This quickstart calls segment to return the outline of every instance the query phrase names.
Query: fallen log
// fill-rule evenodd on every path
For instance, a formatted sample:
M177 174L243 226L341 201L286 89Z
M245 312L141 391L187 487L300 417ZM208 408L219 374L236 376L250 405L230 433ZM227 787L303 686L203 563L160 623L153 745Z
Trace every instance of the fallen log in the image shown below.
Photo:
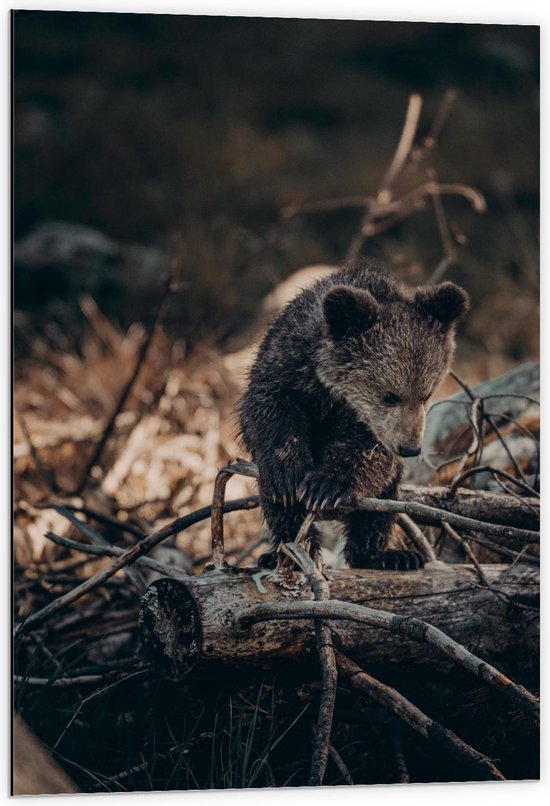
M212 572L185 579L164 578L153 583L142 596L139 621L141 637L146 654L162 675L177 681L198 664L213 663L233 669L253 668L258 671L294 664L316 663L314 619L276 619L243 626L241 619L254 605L311 601L311 588L304 574L294 572L266 575L244 569L237 571ZM484 565L483 570L490 588L480 585L476 570L469 566L447 565L437 562L418 572L397 573L355 569L326 572L331 600L359 604L426 621L493 664L501 665L507 673L520 680L532 667L533 647L538 646L538 613L535 609L512 605L515 596L530 602L539 589L539 568L523 565ZM407 675L428 670L447 671L454 665L430 646L413 642L385 630L350 621L329 619L335 646L372 670L383 669L385 674L407 667Z
M486 522L527 529L538 530L540 521L540 499L528 496L521 498L502 493L464 489L458 489L455 494L450 493L449 487L428 487L405 484L401 487L400 498L404 501L415 502L454 513L458 515ZM435 518L428 518L419 516L415 520L430 525L438 525L439 521Z

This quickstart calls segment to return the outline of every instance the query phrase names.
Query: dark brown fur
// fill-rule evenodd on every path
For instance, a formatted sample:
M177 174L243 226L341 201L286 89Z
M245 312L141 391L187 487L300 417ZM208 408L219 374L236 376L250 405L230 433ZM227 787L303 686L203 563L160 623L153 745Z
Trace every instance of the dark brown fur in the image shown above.
M451 283L412 290L396 283L389 276L371 268L347 268L317 283L289 303L272 325L260 347L241 406L240 421L243 441L259 468L259 485L262 507L276 547L282 541L293 540L308 510L315 510L344 523L347 537L345 556L352 567L418 568L422 560L413 552L384 552L393 523L391 515L358 512L345 515L334 513L339 504L352 502L356 495L396 498L403 467L401 456L416 455L420 450L428 401L448 369L454 346L454 322L468 307L466 292ZM314 537L313 552L319 549Z

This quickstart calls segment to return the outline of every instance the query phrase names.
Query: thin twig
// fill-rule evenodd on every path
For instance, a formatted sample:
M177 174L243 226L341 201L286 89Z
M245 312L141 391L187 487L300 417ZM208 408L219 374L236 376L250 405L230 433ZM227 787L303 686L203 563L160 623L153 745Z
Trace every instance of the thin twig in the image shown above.
M228 482L232 476L237 474L241 475L257 477L257 470L256 466L243 460L237 460L237 462L225 466L219 469L215 479L212 506L211 525L212 563L214 570L221 570L226 567L224 541L224 525L223 521L225 494L225 490Z
M45 538L58 545L77 551L96 556L111 557L119 557L124 553L124 549L114 546L99 546L84 544L74 540L60 536L49 531L45 533ZM165 576L181 579L190 576L174 566L166 564L148 557L140 557L135 562L139 565L146 567Z
M320 786L323 782L330 750L330 737L332 728L337 685L337 669L330 627L318 618L314 622L316 645L318 650L322 673L322 689L309 778L309 786ZM330 598L330 589L326 579L303 547L297 543L282 544L283 551L296 562L308 578L315 600L320 602ZM303 529L306 536L312 522L310 516L306 516Z
M56 670L61 676L64 672L64 668L62 664L46 645L42 638L39 634L35 632L31 632L29 636L38 646L45 656L49 659Z
M422 139L422 146L418 149L418 153L413 154L414 161L417 162L422 156L422 150L431 151L437 146L440 135L446 121L450 113L451 109L457 98L457 91L454 89L447 89L444 94L440 105L437 111L428 135Z
M449 495L452 496L456 494L457 490L467 478L480 473L486 472L503 477L537 498L541 495L530 485L525 483L522 479L518 479L508 472L490 465L479 465L465 471L459 476L455 477L449 489ZM532 509L529 503L519 498L520 502Z
M513 490L499 478L499 474L492 467L490 471L493 479L496 483L502 490L504 492L512 497L517 501L519 505L525 507L530 510L535 514L537 513L537 509L531 506L529 502L525 500L525 498L521 496Z
M468 461L478 453L480 442L480 419L483 420L483 404L481 398L477 397L472 401L471 410L468 415L472 430L472 439L470 444L459 463L455 472L451 486L451 494L455 489L456 480L460 477Z
M514 468L525 484L529 485L528 481L524 473L511 451L494 420L490 414L485 413L484 418L491 426L494 432L501 443L512 463ZM472 402L476 399L476 395L469 385L452 370L450 370L449 373L453 379L457 382L466 393Z
M418 94L412 94L409 98L405 121L399 142L393 158L381 182L377 196L377 200L382 201L391 199L391 188L397 178L402 171L408 158L409 158L418 127L422 105L422 97Z
M516 418L503 413L493 414L495 413L488 413L488 416L498 419L502 419L512 424L516 428L532 440L535 449L537 461L535 475L535 484L538 481L540 469L540 441L533 432Z
M26 423L26 419L21 412L16 411L16 415L18 419L24 438L35 465L37 471L52 492L57 493L60 489L57 483L54 472L49 470L44 464L36 447L33 441Z
M211 523L212 551L212 562L215 570L221 570L227 565L224 556L224 531L223 516L226 485L233 473L229 467L225 467L220 470L216 476L213 493Z
M466 555L471 561L477 572L483 587L498 596L502 597L516 607L524 607L527 605L518 602L514 596L509 594L490 583L487 578L483 570L467 540L463 538L454 530L448 524L444 524L444 529L447 535L462 547ZM513 568L513 563L509 569Z
M396 518L397 522L405 532L411 540L427 562L438 561L433 548L426 537L421 530L416 524L408 515L401 513Z
M103 546L110 545L106 538L86 523L77 518L75 514L68 508L63 505L57 504L52 504L52 509L65 518L75 527L85 535L94 545Z
M52 502L45 502L38 505L39 509L48 509L57 506L63 506L66 510L77 513L81 513L103 525L108 526L123 532L128 532L140 539L145 535L144 531L136 525L125 521L124 522L89 507L77 505L63 501L54 501Z
M94 685L105 682L107 676L103 675L84 675L60 677L51 679L51 678L31 676L27 677L23 675L14 675L14 681L15 685L29 685L39 687L48 687L62 688L75 687L85 685Z
M369 236L376 232L373 228L376 221L383 223L392 219L400 220L425 207L428 201L434 194L441 195L460 195L468 200L476 212L481 213L486 209L486 203L481 193L470 186L458 183L452 184L444 184L429 179L418 185L397 199L377 203L371 200L366 218L363 224L363 235Z
M445 255L441 257L441 258L428 278L425 284L429 285L438 283L445 273L451 264ZM448 402L446 401L439 401L439 403ZM432 409L438 403L432 405Z
M387 708L413 729L474 771L485 780L505 780L503 775L488 757L471 747L451 731L430 718L397 691L374 678L345 656L338 652L337 661L339 669L345 674L352 685L378 703Z
M484 546L494 552L503 556L509 557L516 561L520 559L525 562L540 565L540 558L533 554L527 553L525 545L520 551L515 551L503 545L494 542L474 533L469 533L467 539ZM447 525L442 523L442 526Z
M86 486L93 467L98 464L106 444L113 432L117 417L123 409L129 397L146 359L155 335L165 313L170 296L175 287L175 279L172 272L167 279L162 298L158 306L152 323L140 347L132 373L124 385L117 401L91 456L86 465L77 489L71 494L80 495Z
M441 193L439 191L431 193L431 197L433 205L437 224L447 265L451 265L455 263L457 258L457 254L456 247L453 241L445 212L441 199Z
M73 512L65 506L53 503L52 508L68 520L71 524L85 535L94 545L101 546L110 546L109 541L100 533L84 522L77 518ZM128 579L139 589L143 587L142 582L133 569L125 567L124 572Z
M392 198L391 187L402 170L410 153L418 125L422 102L422 98L418 94L414 94L409 97L409 101L404 124L400 139L392 160L380 184L376 199L368 200L365 206L365 211L359 229L348 250L346 261L353 262L359 258L364 243L375 216L377 205L389 202Z
M430 132L418 147L414 147L422 106L422 96L413 93L409 98L404 123L396 150L376 192L372 195L346 197L322 200L315 202L290 206L284 210L280 220L284 222L297 215L324 210L328 211L346 208L363 208L363 214L357 231L347 251L345 261L351 263L356 262L360 256L365 240L389 229L415 212L426 207L428 199L432 199L445 252L445 256L432 275L429 282L435 282L435 275L441 276L449 265L456 260L456 250L440 197L444 194L461 195L468 200L476 212L483 212L486 208L485 199L479 191L461 183L437 183L433 171L429 180L421 183L398 198L394 198L393 187L407 165L417 169L422 160L436 148L439 135L456 97L455 90L447 90L435 116ZM280 225L272 234L269 240L271 244L281 237Z
M507 423L510 423L527 437L532 440L537 456L537 477L538 475L538 469L540 465L540 439L525 425L518 419L502 412L495 413L491 412L487 412L487 415L498 420L506 420Z
M29 630L39 625L63 608L73 603L102 584L122 568L135 562L154 547L169 537L182 531L197 523L210 517L213 507L209 505L190 514L179 518L161 529L151 534L125 551L113 562L109 568L99 572L71 591L55 600L45 607L29 616L16 627L17 632ZM224 512L253 509L259 505L256 495L226 503L224 507Z
M485 419L489 424L493 430L508 456L514 468L525 484L530 485L524 472L514 456L495 421L490 415L485 415Z
M149 669L144 669L129 674L92 693L81 701L73 714L53 746L52 750L56 749L84 706L91 701L104 695L120 684L139 677L147 676L151 673Z
M468 396L472 402L475 400L476 396L474 392L470 386L453 370L449 370L449 374Z
M351 774L347 766L339 752L336 749L332 743L329 743L328 748L330 757L334 763L346 784L354 786L354 782ZM315 732L316 726L312 726Z
M481 193L470 186L460 183L436 183L434 182L427 185L427 192L431 194L435 193L447 195L461 195L469 201L473 209L478 213L482 213L486 211L487 207L485 199Z
M410 783L410 777L403 752L401 736L401 722L396 719L393 719L390 725L390 740L395 759L397 771L397 775L399 783Z
M448 523L443 524L443 528L446 533L451 539L459 544L468 558L474 566L481 581L487 588L491 587L483 570L474 553L466 539L462 538Z

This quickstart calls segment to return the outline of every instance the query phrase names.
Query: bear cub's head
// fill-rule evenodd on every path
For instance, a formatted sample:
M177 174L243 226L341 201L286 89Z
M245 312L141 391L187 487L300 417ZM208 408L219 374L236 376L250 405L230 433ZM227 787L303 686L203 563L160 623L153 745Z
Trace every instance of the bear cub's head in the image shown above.
M469 297L465 291L451 282L411 290L394 287L388 289L388 294L375 296L367 290L345 285L333 286L322 298L324 337L317 364L317 374L322 383L337 397L346 401L360 419L367 424L379 442L397 455L405 457L418 455L421 450L427 408L431 397L448 370L454 348L454 334L456 321L469 309Z

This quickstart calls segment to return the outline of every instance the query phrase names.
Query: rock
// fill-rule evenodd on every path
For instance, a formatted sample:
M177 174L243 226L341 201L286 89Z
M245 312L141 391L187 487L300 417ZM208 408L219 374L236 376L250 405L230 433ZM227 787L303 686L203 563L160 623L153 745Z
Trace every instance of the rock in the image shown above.
M153 247L132 243L119 243L100 231L90 227L66 222L51 221L43 223L14 245L15 277L15 308L33 311L42 316L63 311L77 313L78 299L83 294L90 294L104 314L115 316L124 325L147 318L163 292L162 279L171 267L168 255Z

